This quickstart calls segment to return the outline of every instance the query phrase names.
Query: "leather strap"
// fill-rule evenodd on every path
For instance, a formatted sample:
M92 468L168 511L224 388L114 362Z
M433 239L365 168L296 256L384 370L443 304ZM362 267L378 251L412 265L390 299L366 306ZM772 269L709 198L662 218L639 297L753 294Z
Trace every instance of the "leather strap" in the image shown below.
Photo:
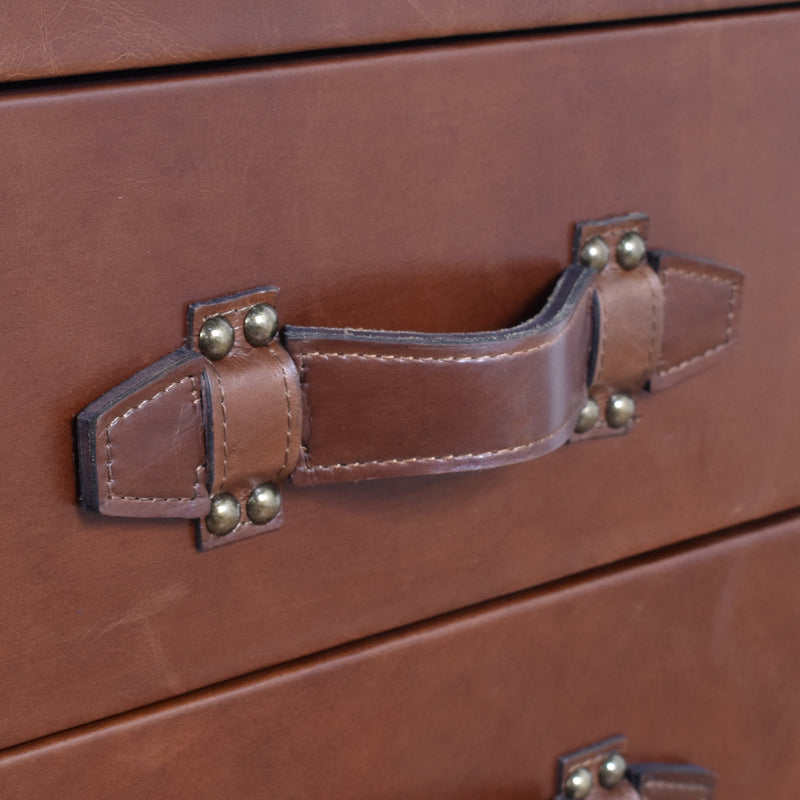
M563 272L542 311L513 328L483 333L438 334L287 326L268 346L250 346L242 330L246 313L256 303L278 304L278 290L269 286L190 307L187 344L87 406L77 419L81 500L85 507L110 515L204 518L216 493L232 493L243 507L252 488L263 483L278 484L289 476L296 485L461 471L501 466L541 456L572 439L623 433L632 426L611 430L601 419L589 433L572 433L589 393L602 409L611 393L662 389L714 363L735 342L742 278L735 271L683 256L656 252L634 270L622 270L613 257L602 273L575 262ZM223 359L212 361L197 352L200 327L213 316L224 316L234 331L234 346ZM647 221L641 214L581 225L575 248L589 235L605 239L612 254L623 232L635 231L646 237ZM281 516L258 527L244 518L227 541L280 526ZM204 535L201 522L201 545L214 546L220 541Z
M628 767L628 779L643 800L712 800L715 784L715 775L703 768L687 764L636 763Z
M543 311L517 327L489 333L449 335L286 327L284 341L299 369L309 421L301 460L291 479L301 485L335 481L460 471L500 466L533 458L552 451L569 439L586 396L586 373L590 340L590 305L586 302L595 271L574 264L563 273Z
M623 736L615 736L558 758L558 793L555 800L567 800L572 794L568 788L569 779L579 770L588 771L590 791L583 795L584 800L713 800L716 778L713 772L691 764L639 763L625 764L625 773L612 785L604 785L600 775L602 763L612 755L625 755L628 740Z

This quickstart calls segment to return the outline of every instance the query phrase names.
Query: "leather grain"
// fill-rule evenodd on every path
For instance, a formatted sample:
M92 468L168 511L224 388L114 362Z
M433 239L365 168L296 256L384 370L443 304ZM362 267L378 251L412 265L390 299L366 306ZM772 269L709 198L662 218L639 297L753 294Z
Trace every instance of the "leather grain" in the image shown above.
M5 747L321 650L800 504L796 411L797 317L796 222L800 199L800 164L792 157L800 127L799 14L792 10L377 53L65 89L6 92L0 101L3 137L0 246L5 261L0 323L4 341L1 449L6 459L0 495L4 516L0 742ZM72 420L93 399L175 348L185 334L181 311L196 300L267 283L281 286L281 318L302 325L475 332L509 325L543 300L569 257L572 221L641 208L651 214L650 244L706 256L746 274L739 343L711 370L641 399L635 434L567 446L537 461L480 472L284 490L285 522L280 530L204 555L192 551L193 527L186 521L99 518L76 505ZM747 736L795 743L790 725L777 711L781 738L752 705L745 724L714 682L710 699L690 686L692 725L708 711ZM601 709L602 731L555 736L554 753L623 729L635 742L644 741L597 701L576 711L584 721ZM751 664L732 674L718 651L703 662L734 694L760 674ZM694 640L688 612L669 636L690 681ZM762 618L793 636L789 597L775 599ZM583 661L583 676L608 686L618 672ZM722 756L704 751L695 733L690 760L715 768ZM738 651L772 646L754 626L749 636ZM665 727L689 727L669 706ZM673 754L654 747L640 758L669 759ZM546 651L540 640L522 666ZM644 670L633 677L659 690ZM514 656L494 659L515 670Z
M604 421L587 435L572 435L588 394L603 408L612 392L639 393L654 374L662 352L663 318L668 313L684 360L672 367L662 361L657 377L670 376L669 385L709 364L734 341L739 315L730 298L741 295L741 274L683 256L669 257L679 264L656 273L646 261L630 272L612 262L600 273L575 263L563 272L541 311L519 325L492 332L439 334L380 330L287 327L265 347L251 347L243 333L243 319L254 303L276 304L277 290L257 290L190 306L188 348L195 348L204 324L211 319L227 320L233 333L232 349L224 357L201 363L179 350L171 357L179 366L189 359L194 371L148 369L122 386L145 384L152 373L155 383L132 400L127 390L114 390L77 415L79 469L83 506L106 514L142 516L140 503L119 503L112 493L112 472L135 475L155 516L204 517L210 509L209 496L232 491L243 508L251 489L263 482L276 483L291 475L294 485L482 470L522 462L552 452L570 439L593 438L610 430ZM688 310L666 309L662 281L675 275L683 281L724 284L731 295L670 293L673 302L687 302ZM646 217L636 215L588 225L593 236L607 236L613 249L624 232L645 229ZM226 542L280 526L252 526L244 514L240 526L225 537ZM170 486L195 475L192 497L176 498ZM707 330L725 329L725 344L708 349ZM184 463L183 454L197 448L200 437L205 441L205 457ZM704 323L680 329L674 321L699 315ZM174 475L164 475L164 459L175 448ZM199 520L202 544L220 544ZM197 480L207 474L209 491L200 503ZM111 428L136 413L136 427L128 422L115 431L112 460Z
M796 516L769 527L754 528L665 557L625 565L386 636L15 749L0 755L0 783L8 795L34 800L157 796L175 798L428 798L447 800L544 800L557 794L556 757L580 745L625 730L630 742L629 760L692 761L716 772L719 798L791 797L797 779L800 625L795 609L800 521ZM707 800L710 776L701 770L644 770L640 789L645 800Z
M302 461L291 480L298 485L335 481L481 469L524 461L552 451L568 440L584 402L590 342L590 306L587 301L594 271L575 265L566 270L541 313L518 326L493 333L455 335L400 333L289 327L286 332L286 346L298 364L309 420Z
M456 7L446 0L417 0L405 3L388 0L272 0L267 4L244 0L171 0L127 0L123 3L109 3L102 0L74 3L57 0L34 0L24 3L9 3L0 13L0 80L13 81L64 75L248 57L297 51L368 45L535 28L768 5L775 0L655 0L644 6L637 0L494 0L490 4L477 0L461 0Z

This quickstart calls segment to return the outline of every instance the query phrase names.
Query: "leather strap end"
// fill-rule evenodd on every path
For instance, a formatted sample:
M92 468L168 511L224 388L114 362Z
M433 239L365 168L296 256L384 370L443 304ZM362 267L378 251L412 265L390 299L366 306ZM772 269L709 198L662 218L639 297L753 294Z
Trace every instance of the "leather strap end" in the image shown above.
M188 349L179 349L139 372L86 407L77 417L77 450L82 504L85 508L114 516L177 518L199 517L209 511L209 498L206 482L201 383L205 359Z
M660 357L650 380L650 390L664 389L710 367L723 357L737 340L744 278L740 272L699 259L662 251L651 252L651 263L663 285L664 301L664 326Z
M628 778L643 800L712 800L716 779L714 773L701 767L688 764L636 763L628 767Z
M204 519L211 509L211 497L222 492L233 494L243 510L253 489L264 483L278 484L293 471L300 454L302 410L298 376L294 363L276 337L262 346L251 346L243 332L247 311L259 302L274 305L278 291L269 287L192 306L189 315L189 344L154 363L86 407L77 417L76 426L81 503L85 508L113 516L165 518L194 518L199 520L198 540L203 550L223 541L207 532ZM212 361L195 349L204 320L223 315L234 331L234 345L223 361ZM263 524L254 524L243 511L241 521L225 542L280 527L281 513Z

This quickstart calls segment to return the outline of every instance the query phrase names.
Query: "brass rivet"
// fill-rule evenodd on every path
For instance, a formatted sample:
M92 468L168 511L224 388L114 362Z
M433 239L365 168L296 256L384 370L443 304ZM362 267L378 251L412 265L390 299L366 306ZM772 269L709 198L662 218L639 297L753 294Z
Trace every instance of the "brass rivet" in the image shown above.
M230 352L234 341L234 332L232 326L224 317L218 315L210 318L203 323L199 335L199 348L203 355L213 361L221 360Z
M599 408L597 404L592 398L588 398L579 415L575 429L575 433L584 433L590 430L595 426L599 419Z
M240 508L237 500L231 493L222 493L217 495L212 499L210 513L205 517L206 526L211 534L219 537L227 535L236 528L240 520Z
M615 787L623 780L627 768L627 764L624 758L616 752L611 754L599 765L598 772L598 779L600 784L603 788L610 789Z
M265 524L272 520L279 513L281 506L281 496L277 487L269 483L264 483L254 488L248 499L246 508L249 519L256 524Z
M625 393L612 394L608 401L606 411L606 421L611 428L619 428L624 426L633 418L635 410L635 404L633 398L629 395Z
M564 787L564 792L566 796L572 800L582 800L588 796L591 791L593 782L591 773L586 767L578 767L567 777Z
M250 308L245 318L244 325L244 332L246 340L254 347L266 346L274 337L278 328L278 319L276 311L271 305L264 303L258 303Z
M642 261L646 253L646 245L642 237L635 230L627 233L619 240L616 251L618 265L626 270L631 270L636 268Z
M601 236L596 236L589 239L583 246L580 252L580 263L584 266L590 267L598 271L603 270L608 263L610 257L609 248Z

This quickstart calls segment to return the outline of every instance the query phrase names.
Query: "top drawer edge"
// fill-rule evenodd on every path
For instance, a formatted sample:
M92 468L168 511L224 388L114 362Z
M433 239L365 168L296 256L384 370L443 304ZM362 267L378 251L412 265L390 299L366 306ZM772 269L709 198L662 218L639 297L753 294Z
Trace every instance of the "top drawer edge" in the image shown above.
M447 0L410 0L405 4L389 0L349 0L335 4L319 0L272 0L268 5L242 0L161 3L157 0L128 0L124 3L65 3L61 0L35 0L26 4L13 4L2 12L0 31L0 83L302 52L535 29L790 4L765 0L660 0L644 5L637 0L565 0L559 4L516 0L499 0L489 4L473 0L459 4L457 15Z

